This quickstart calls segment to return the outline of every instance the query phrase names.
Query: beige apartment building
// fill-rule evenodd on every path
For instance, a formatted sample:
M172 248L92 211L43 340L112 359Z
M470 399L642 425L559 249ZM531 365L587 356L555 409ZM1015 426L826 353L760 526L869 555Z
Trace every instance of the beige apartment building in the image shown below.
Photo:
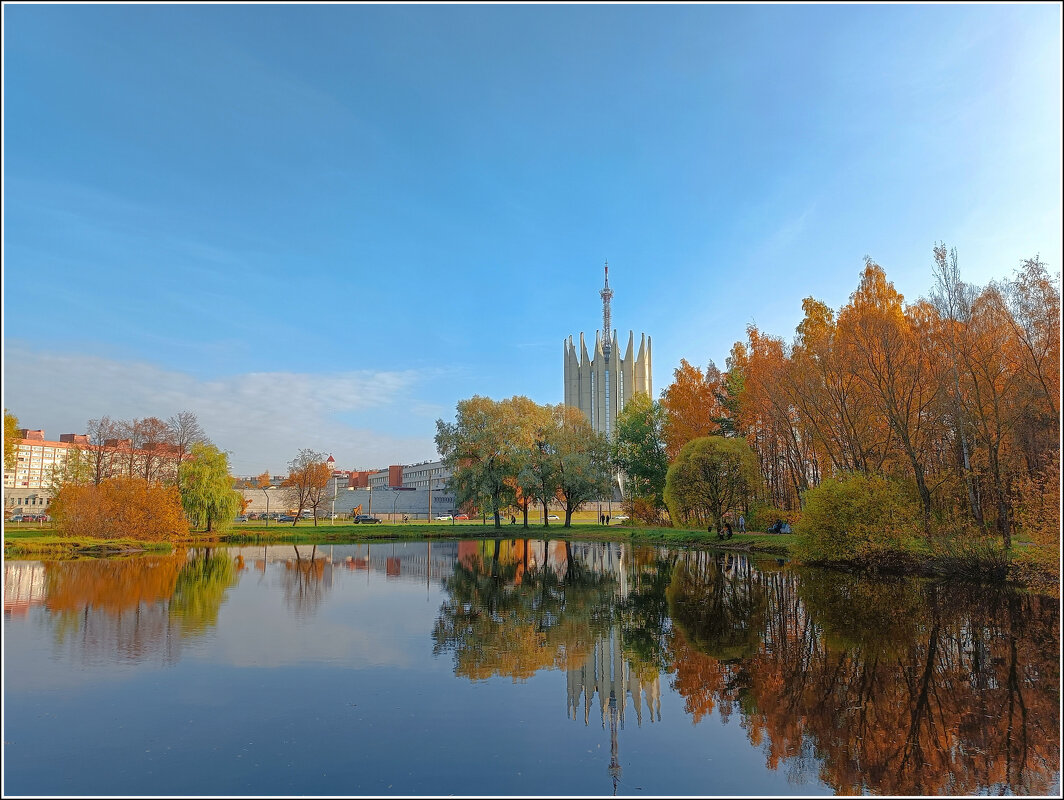
M70 452L96 451L87 436L82 434L62 434L58 441L47 440L43 429L20 429L15 468L4 472L3 505L5 518L16 513L46 513L53 498L53 473L62 468ZM143 474L146 464L151 466L153 478L164 480L176 474L180 452L171 445L161 444L150 452L133 448L129 439L109 439L101 447L106 453L106 460L101 464L107 477L128 474Z
M69 450L79 447L88 447L87 436L74 434L62 434L59 441L50 441L45 439L43 430L21 429L17 450L15 470L4 472L4 507L5 517L12 513L20 512L41 513L45 512L52 499L51 480L53 469L62 466Z

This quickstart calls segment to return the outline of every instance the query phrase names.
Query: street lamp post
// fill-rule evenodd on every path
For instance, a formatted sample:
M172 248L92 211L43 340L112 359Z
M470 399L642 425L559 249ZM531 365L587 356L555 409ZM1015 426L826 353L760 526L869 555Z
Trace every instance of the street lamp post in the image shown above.
M393 490L394 499L393 500L392 522L394 525L395 519L396 509L396 505L399 495L399 490Z
M269 519L269 497L267 489L272 487L261 487L264 493L266 500L266 523L265 527L269 528L268 527Z

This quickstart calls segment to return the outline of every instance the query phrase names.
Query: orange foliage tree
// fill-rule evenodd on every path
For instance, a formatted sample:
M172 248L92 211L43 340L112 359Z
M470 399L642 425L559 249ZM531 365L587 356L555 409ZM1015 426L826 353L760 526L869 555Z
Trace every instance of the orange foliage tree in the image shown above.
M147 541L165 541L188 535L189 527L182 510L180 494L176 486L166 486L150 483L140 478L118 477L104 480L98 486L70 484L63 486L52 504L52 513L60 532L67 536L99 538L129 538Z
M1016 524L1032 518L1022 508L1033 495L1021 490L1048 468L1058 480L1060 385L1060 284L1037 258L1026 260L1010 279L979 289L961 282L955 253L938 244L933 250L936 284L929 299L906 303L879 265L868 258L856 291L838 314L812 297L803 301L804 316L791 347L751 326L746 341L734 344L728 370L716 392L708 392L699 372L684 361L667 393L672 401L670 459L696 424L712 420L748 439L757 456L767 495L775 507L795 509L807 490L827 478L854 471L905 480L921 504L925 531L984 531L994 527L1006 548L1010 546ZM1059 525L1059 510L1051 511L1051 524Z
M661 400L666 416L663 432L667 454L670 461L674 460L686 443L694 439L717 434L720 430L720 418L724 415L718 396L721 389L721 374L711 361L705 373L682 358L680 365L674 372L674 382L663 391Z

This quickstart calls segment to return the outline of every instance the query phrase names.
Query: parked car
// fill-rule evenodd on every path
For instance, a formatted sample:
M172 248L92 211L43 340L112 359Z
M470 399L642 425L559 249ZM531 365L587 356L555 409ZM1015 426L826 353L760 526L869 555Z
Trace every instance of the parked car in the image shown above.
M548 520L560 520L559 516L554 514L550 514L549 516L548 514Z
M626 515L620 515L612 516L611 521L622 522L630 518Z
M469 516L466 514L462 513L454 516L455 521L456 520L468 520Z
M367 523L367 524L380 523L381 520L373 516L365 514L355 515L353 522L356 524Z
M298 517L291 515L281 515L278 519L279 522L293 522L297 521Z
M17 523L24 521L24 516L21 514L15 514L10 517L9 521Z
M453 519L452 515L443 515L435 517L435 520L440 521L450 521Z
M249 517L245 515L239 515L234 518L234 522L247 522L249 519Z

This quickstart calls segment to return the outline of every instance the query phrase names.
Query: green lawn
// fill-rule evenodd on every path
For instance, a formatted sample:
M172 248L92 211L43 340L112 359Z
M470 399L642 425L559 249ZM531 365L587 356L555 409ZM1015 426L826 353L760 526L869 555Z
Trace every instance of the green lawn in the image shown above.
M507 522L497 529L491 524L471 520L457 522L354 524L350 523L301 521L295 524L253 521L234 525L226 532L194 532L188 538L172 543L177 546L193 547L206 544L323 543L335 544L379 540L481 538L561 538L622 541L637 543L678 545L685 544L707 545L738 549L785 553L791 537L760 534L735 534L731 540L719 542L716 537L697 530L683 530L616 525L602 526L591 520L565 528L560 520L547 526L531 523L527 529L519 522L513 526ZM94 554L140 550L170 550L169 543L147 543L121 538L103 540L62 537L49 527L44 529L5 530L5 557L72 557L78 554Z

